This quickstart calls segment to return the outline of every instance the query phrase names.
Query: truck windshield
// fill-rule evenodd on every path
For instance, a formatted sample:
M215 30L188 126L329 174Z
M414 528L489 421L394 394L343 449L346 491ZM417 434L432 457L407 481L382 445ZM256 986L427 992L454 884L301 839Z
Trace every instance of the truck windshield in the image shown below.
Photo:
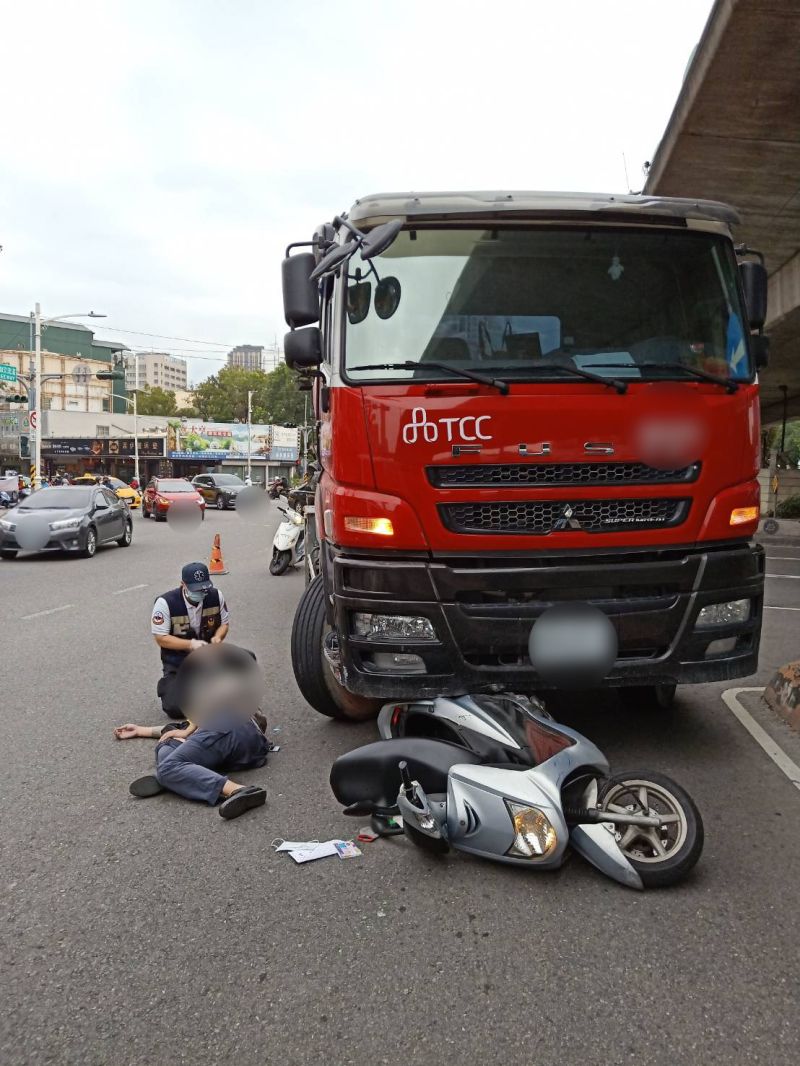
M693 380L682 365L733 382L753 377L731 243L721 236L694 231L547 227L510 230L426 229L404 230L385 253L373 261L380 283L358 254L348 263L345 372L355 380L454 380L434 362L503 377L506 381L547 380L582 381L569 367L616 378ZM413 363L407 369L368 369L371 363Z

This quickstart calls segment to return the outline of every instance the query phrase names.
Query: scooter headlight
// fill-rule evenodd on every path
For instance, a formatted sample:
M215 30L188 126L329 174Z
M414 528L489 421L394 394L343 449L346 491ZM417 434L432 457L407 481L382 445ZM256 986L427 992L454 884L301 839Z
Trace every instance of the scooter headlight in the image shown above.
M534 860L546 857L554 850L558 842L556 830L544 812L538 808L505 801L515 830L515 839L507 854L519 858Z

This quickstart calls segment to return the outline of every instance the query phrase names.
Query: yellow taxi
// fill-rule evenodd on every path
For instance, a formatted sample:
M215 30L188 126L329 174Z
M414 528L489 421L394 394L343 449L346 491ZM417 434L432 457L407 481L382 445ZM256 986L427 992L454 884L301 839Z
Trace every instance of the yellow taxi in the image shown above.
M136 490L122 480L109 475L108 480L116 496L120 499L126 502L131 509L138 509L141 505L141 494ZM92 474L86 473L74 479L74 485L83 485L98 484L102 481L104 476L96 476Z

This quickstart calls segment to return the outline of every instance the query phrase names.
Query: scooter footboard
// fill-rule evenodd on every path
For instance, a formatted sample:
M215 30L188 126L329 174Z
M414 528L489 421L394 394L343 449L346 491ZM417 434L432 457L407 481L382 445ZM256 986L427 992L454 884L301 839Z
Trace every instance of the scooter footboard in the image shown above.
M460 746L446 742L424 738L405 738L377 741L340 756L333 764L330 776L331 788L337 800L346 808L357 804L363 808L392 808L396 805L401 783L400 762L406 761L411 778L417 781L426 793L447 793L449 768L457 764L480 764L480 758Z

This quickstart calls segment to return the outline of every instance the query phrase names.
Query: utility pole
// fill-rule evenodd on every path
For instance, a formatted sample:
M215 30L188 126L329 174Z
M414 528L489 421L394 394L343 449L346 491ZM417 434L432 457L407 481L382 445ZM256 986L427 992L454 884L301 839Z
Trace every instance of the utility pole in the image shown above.
M253 391L248 389L247 400L247 414L248 436L247 471L247 478L252 482L251 473L252 427L252 399Z
M41 332L41 312L40 305L37 301L34 312L34 356L31 386L29 393L29 419L30 431L33 436L33 458L34 474L31 480L31 491L38 489L41 483L41 442L40 415L38 411L39 397L42 391Z

